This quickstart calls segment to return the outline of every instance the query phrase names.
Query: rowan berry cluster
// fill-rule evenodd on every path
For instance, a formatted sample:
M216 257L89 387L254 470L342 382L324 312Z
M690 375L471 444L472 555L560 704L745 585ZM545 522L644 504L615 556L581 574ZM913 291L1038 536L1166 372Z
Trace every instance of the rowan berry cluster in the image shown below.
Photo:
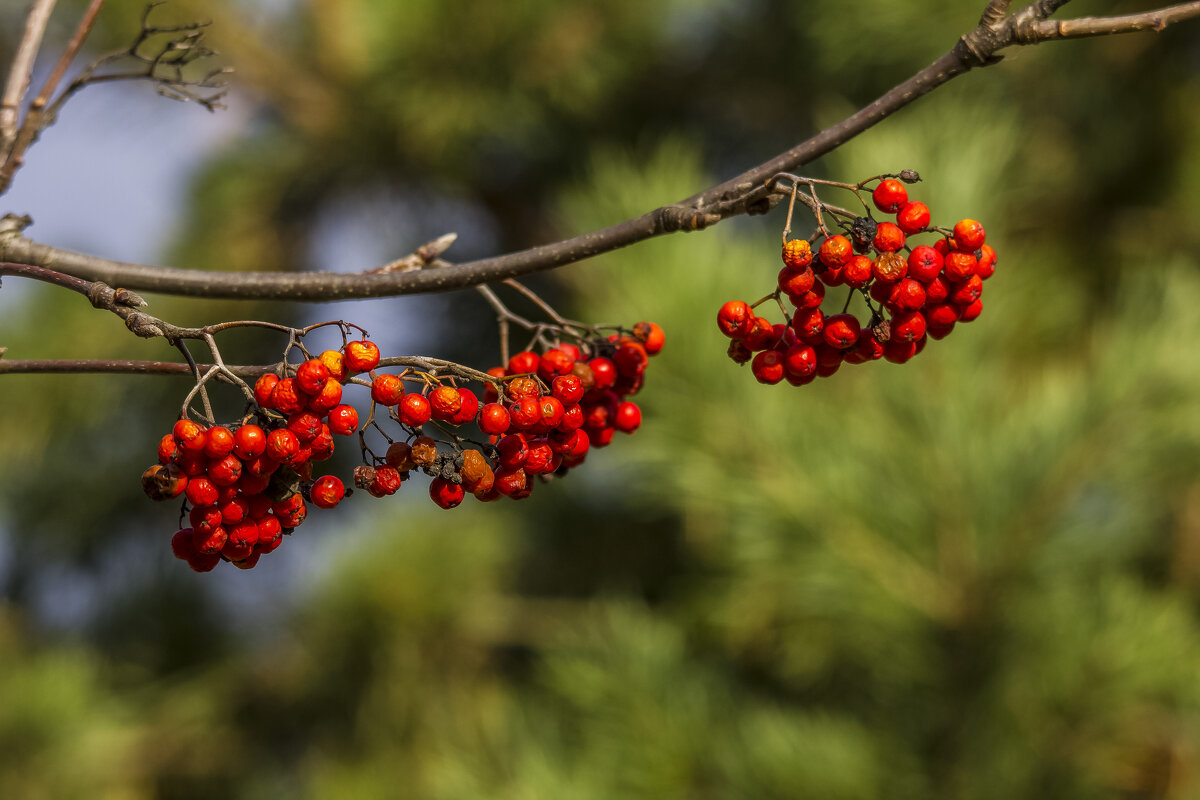
M659 325L643 322L631 330L517 353L505 365L481 373L454 365L450 378L409 366L396 373L379 370L380 352L371 340L350 341L340 350L329 350L288 370L292 375L266 374L257 379L249 412L239 423L208 426L184 417L159 441L158 462L143 473L143 489L155 501L183 497L188 524L173 535L172 551L197 571L210 571L222 560L250 569L307 518L308 504L331 509L356 488L378 497L394 494L415 470L430 475L429 496L440 508L456 508L469 492L481 501L528 498L538 478L561 475L583 463L590 448L608 446L616 431L632 433L641 425L641 409L626 398L641 389L648 358L661 350L665 338ZM354 470L352 489L332 474L314 478L314 465L333 456L336 436L358 435L364 463ZM371 407L362 424L357 409L341 401L347 383L370 387ZM380 457L368 446L367 434L383 436L388 446ZM392 437L380 423L389 420L399 425L400 436ZM473 380L482 384L482 397L466 385Z
M739 365L750 361L753 374L761 383L803 385L836 372L843 363L859 364L880 359L902 364L922 351L930 338L943 339L961 322L969 322L981 315L983 282L995 271L996 253L985 241L984 226L972 219L962 219L950 229L931 226L930 210L924 203L910 200L904 181L885 176L854 185L834 184L858 194L877 180L870 197L876 210L895 215L895 221L876 221L864 199L865 214L859 216L814 200L810 203L820 227L811 239L784 239L783 262L774 292L753 305L735 300L724 303L717 315L718 328L732 340L727 353ZM755 314L754 307L774 298L786 320L775 324ZM848 295L839 313L830 313L826 300L827 289L848 286ZM862 296L869 314L864 321L849 311L854 295ZM823 224L822 212L836 216L843 233L831 233ZM938 237L930 244L913 245L909 237L931 233ZM919 180L915 172L906 171L899 176L909 182ZM781 300L788 298L790 311Z

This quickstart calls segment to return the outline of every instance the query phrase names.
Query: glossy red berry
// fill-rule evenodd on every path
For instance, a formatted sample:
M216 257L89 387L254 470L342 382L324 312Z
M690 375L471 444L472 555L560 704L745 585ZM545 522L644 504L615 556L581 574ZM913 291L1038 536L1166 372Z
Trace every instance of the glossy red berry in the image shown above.
M739 338L747 334L753 322L754 315L748 304L743 301L730 300L726 302L719 310L717 317L718 326L722 333L732 338Z
M537 373L541 358L538 354L531 351L523 351L514 355L510 358L507 366L508 374L512 375L521 374L535 374Z
M458 387L457 391L459 395L460 403L459 411L454 414L448 421L454 425L461 425L473 421L477 416L480 406L479 400L475 393L469 389L462 387Z
M206 430L204 426L189 419L180 419L173 425L173 435L182 450L192 453L202 453L207 442Z
M274 408L271 404L271 395L280 379L278 375L270 373L262 375L258 378L255 384L254 391L255 400L258 405L264 408Z
M956 247L963 250L973 252L981 248L985 240L985 233L983 225L978 221L967 218L956 223L953 229L953 236Z
M259 425L248 424L240 427L234 432L234 454L245 461L264 454L266 446L266 433Z
M418 428L430 421L432 414L432 408L429 400L421 394L415 393L410 393L405 395L398 407L399 416L402 423L411 427Z
M615 383L617 376L615 364L609 359L605 357L596 357L588 360L588 366L592 372L594 382L593 389L604 389L610 387Z
M854 255L842 269L842 281L847 285L853 288L864 288L873 276L873 263L870 258L864 255Z
M634 403L630 401L622 401L617 407L614 422L616 429L624 433L631 434L640 426L642 419L641 409Z
M897 212L897 224L902 231L910 235L924 231L929 225L931 221L931 215L927 206L920 202L908 202Z
M907 276L926 284L936 278L943 268L943 255L934 248L928 245L920 245L912 249L907 261Z
M898 226L889 222L880 222L877 227L877 232L871 244L877 252L893 252L901 250L905 246L906 238L904 231Z
M188 501L194 506L206 506L215 505L219 498L219 489L206 476L197 476L189 479L185 491Z
M330 377L330 371L327 365L318 358L306 360L297 369L295 378L300 389L311 396L320 392Z
M378 365L380 357L379 347L369 340L350 341L345 346L343 363L347 375L371 371Z
M502 435L508 431L510 424L510 416L507 409L503 405L493 402L485 405L481 408L479 418L479 426L482 432L488 435Z
M430 484L429 491L431 499L440 507L444 509L450 509L456 507L462 502L465 493L463 488L460 484L456 484L437 476Z
M817 366L815 349L806 343L796 343L787 349L784 355L783 362L786 372L792 376L802 378L813 374Z
M235 442L232 431L224 426L215 426L208 429L204 450L205 455L213 459L218 459L230 454L233 450Z
M265 455L269 458L282 464L289 464L296 460L301 446L298 438L293 432L286 428L273 430L268 434Z
M857 341L861 328L859 321L851 314L837 314L829 317L825 320L822 333L824 341L829 346L838 350L844 350L854 346Z
M956 282L964 280L975 274L977 262L976 258L973 254L955 249L948 252L944 257L943 272L950 281Z
M893 178L881 180L872 193L872 198L876 208L885 213L896 213L908 200L907 189L901 181Z
M756 379L761 383L771 385L779 383L784 377L783 355L776 350L764 350L756 355L752 361L751 368Z
M851 242L847 237L837 234L826 239L819 248L819 260L827 268L836 268L845 265L854 254Z
M399 376L392 374L378 374L373 380L371 386L371 396L373 401L385 406L395 406L404 397L405 389L403 381Z
M330 509L338 505L344 496L344 483L338 478L331 475L325 475L318 479L311 488L310 495L313 504L319 508Z
M456 387L447 385L439 385L432 390L428 397L431 417L438 420L447 421L453 418L461 408L462 399Z

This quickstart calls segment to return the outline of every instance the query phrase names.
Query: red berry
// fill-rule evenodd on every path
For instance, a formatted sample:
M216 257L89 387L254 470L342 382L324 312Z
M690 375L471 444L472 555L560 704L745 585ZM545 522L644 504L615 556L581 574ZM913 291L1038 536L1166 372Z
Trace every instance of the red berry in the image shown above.
M322 509L329 509L334 507L344 498L344 485L340 479L331 475L325 475L318 479L311 488L310 494L313 504Z
M279 518L268 512L264 513L253 519L258 529L259 542L262 543L277 541L282 538L282 527Z
M620 345L613 357L619 376L632 376L641 373L645 368L648 362L648 355L643 345L634 341L629 341Z
M873 263L870 258L864 255L855 255L842 269L842 279L845 284L853 288L862 288L873 278Z
M297 369L295 378L300 389L310 395L318 394L330 376L328 367L318 359L314 358L304 362Z
M274 408L269 402L273 391L280 379L279 376L272 373L262 375L258 378L255 384L254 391L255 400L258 405L264 408Z
M207 472L209 479L216 485L220 487L229 487L237 483L241 476L243 468L242 460L231 454L221 459L217 459L210 463Z
M926 291L924 286L918 281L911 278L904 278L893 286L889 294L887 304L889 308L901 310L919 310L926 302Z
M234 434L234 454L245 461L264 454L266 446L266 434L260 426L252 424L247 424L238 428Z
M300 450L300 443L298 438L293 432L286 428L272 430L268 435L265 455L269 458L282 464L290 464L295 461Z
M955 282L965 280L976 272L977 260L973 253L956 250L952 250L944 256L943 272L950 281Z
M436 477L430 484L429 491L431 499L440 507L444 509L450 509L459 505L464 497L464 490L462 486L451 482L441 477Z
M542 419L542 410L538 399L531 397L524 397L512 404L509 409L511 426L521 430L528 430L539 424Z
M784 354L783 364L787 373L792 376L800 378L810 375L815 371L817 365L815 349L804 343L795 343Z
M739 338L745 335L749 331L754 315L748 304L743 301L730 300L726 302L719 310L717 317L718 327L725 335L734 338Z
M378 365L380 357L379 347L369 340L350 341L345 345L343 363L347 375L371 371Z
M201 453L207 442L205 427L189 419L180 419L173 425L173 435L182 450L192 453Z
M893 178L883 179L872 192L872 198L877 208L883 213L895 213L907 202L908 196L906 188L902 182Z
M919 311L906 311L895 315L891 321L891 341L914 342L924 337L926 332L926 319Z
M450 420L458 413L461 408L462 399L456 387L445 385L439 385L430 392L428 399L432 418L444 421Z
M535 374L538 370L540 363L541 357L537 354L531 351L523 351L514 355L510 358L507 366L508 374L512 375L519 374Z
M908 258L908 264L907 275L923 283L928 283L938 276L943 266L943 256L933 247L926 245L914 247Z
M819 259L826 268L833 268L840 267L847 263L853 255L853 250L850 240L844 236L839 234L830 237L822 243L819 249Z
M633 329L635 337L642 342L648 355L656 355L661 351L665 343L665 333L661 327L655 323L642 321L636 324ZM578 360L578 356L572 355L573 360Z
M565 412L565 408L562 402L557 398L553 396L543 396L537 400L540 411L540 422L547 429L555 428L562 420Z
M931 305L926 305L922 312L926 318L928 328L931 334L934 328L951 328L958 320L961 313L959 308L949 303L940 303Z
M204 450L205 455L213 459L220 459L232 452L235 442L232 432L226 426L214 426L208 430Z
M430 420L432 415L432 408L429 400L421 394L415 393L410 393L405 395L398 407L399 416L402 423L411 427L419 428Z
M190 528L179 529L172 537L171 545L174 556L179 559L186 560L196 553L193 540L193 530Z
M537 371L538 376L547 383L551 383L556 376L570 374L574 364L574 359L564 351L558 348L552 348L547 350L542 354Z
M308 446L322 433L324 425L319 417L311 412L306 411L289 417L287 426L296 436L302 448Z
M985 243L979 248L980 252L977 263L976 269L976 273L982 279L987 279L994 273L997 256L993 248L989 245Z
M166 464L176 461L181 453L181 449L173 434L167 434L161 438L157 449L158 459L161 464Z
M378 374L373 380L371 386L371 395L374 402L387 406L396 406L404 396L405 392L403 381L399 376L392 374Z
M624 433L631 434L641 425L642 415L640 409L636 404L630 401L625 401L618 404L614 421L616 429Z
M785 266L779 272L777 278L777 284L780 290L786 294L802 295L812 289L815 279L815 274L811 268L807 266L799 270Z
M206 476L197 476L188 480L185 492L188 500L193 506L208 506L215 505L219 498L218 488Z
M494 402L483 406L480 412L478 424L482 432L488 435L501 435L508 431L510 424L510 416L506 408L501 404Z
M500 494L511 497L521 494L527 487L528 480L525 471L519 467L514 469L505 469L495 472L494 489Z
M880 281L897 282L905 277L908 268L907 259L898 253L888 251L880 254L875 260L873 270L874 274Z
M779 383L784 377L783 355L776 350L764 350L756 355L751 364L752 372L760 383L771 385Z
M974 302L964 308L960 318L964 323L972 321L980 315L983 307L981 299L976 299Z
M824 314L818 307L804 311L800 311L793 317L792 326L800 340L807 341L820 338L824 325Z
M593 389L604 389L610 387L615 383L617 376L615 364L609 359L605 357L596 357L588 361L588 365L592 372L594 379Z
M972 219L963 219L956 223L953 229L953 237L957 248L968 251L973 252L981 248L985 240L985 231L981 223Z
M930 211L924 203L918 202L911 202L904 205L897 213L897 223L901 230L908 234L915 234L924 230L929 226L931 219Z
M193 541L194 555L204 557L219 557L228 540L228 529L219 526L209 530L203 531L197 530L193 532Z
M965 280L952 285L951 293L949 298L952 303L962 306L969 306L980 298L983 286L982 279L976 273Z
M571 374L569 375L561 375L554 378L551 387L552 395L565 405L576 403L584 396L584 389L578 376Z
M309 400L309 409L322 416L326 416L332 409L341 403L343 391L341 384L334 378L330 377L316 394Z
M499 462L505 469L518 469L524 464L528 457L529 453L528 441L525 435L520 433L513 433L505 436L498 441L497 446L499 453Z
M826 291L825 283L819 282L815 282L811 290L802 295L788 294L789 301L798 309L809 309L819 307L824 299Z
M872 243L875 250L879 252L893 252L898 251L904 247L906 239L904 231L895 224L888 222L880 222L877 227L877 232Z
M289 415L297 413L305 409L312 398L300 389L294 378L284 378L276 384L270 399L271 407Z
M858 319L850 314L838 314L828 317L825 321L822 334L825 343L838 350L844 350L854 346L857 341L861 328Z

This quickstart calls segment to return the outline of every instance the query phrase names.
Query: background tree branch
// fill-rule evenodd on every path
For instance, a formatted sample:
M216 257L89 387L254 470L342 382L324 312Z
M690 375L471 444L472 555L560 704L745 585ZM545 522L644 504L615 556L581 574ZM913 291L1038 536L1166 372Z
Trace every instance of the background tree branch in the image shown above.
M27 239L21 232L28 219L9 216L0 221L0 259L38 265L91 280L143 290L194 297L292 300L316 302L448 291L552 269L668 233L701 230L735 215L765 213L782 195L773 177L819 158L929 92L971 69L998 63L1000 51L1015 45L1029 45L1060 39L1164 29L1172 23L1200 16L1200 2L1188 2L1134 15L1049 22L1044 18L1065 3L1042 0L997 20L1007 4L992 2L985 7L981 24L963 36L951 50L868 105L784 153L708 190L596 231L504 255L423 270L383 273L289 272L240 272L199 271L115 261L57 248Z

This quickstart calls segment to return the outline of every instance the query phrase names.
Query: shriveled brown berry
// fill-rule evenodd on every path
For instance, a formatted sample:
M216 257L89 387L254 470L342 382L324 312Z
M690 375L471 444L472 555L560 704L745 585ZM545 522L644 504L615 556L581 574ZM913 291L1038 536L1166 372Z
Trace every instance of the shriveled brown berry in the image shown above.
M410 458L414 465L421 467L431 466L435 461L438 455L436 442L432 438L425 436L420 436L411 443Z
M385 462L400 471L407 471L413 469L415 466L411 459L411 449L410 445L404 442L397 441L392 443L388 448L385 455Z

